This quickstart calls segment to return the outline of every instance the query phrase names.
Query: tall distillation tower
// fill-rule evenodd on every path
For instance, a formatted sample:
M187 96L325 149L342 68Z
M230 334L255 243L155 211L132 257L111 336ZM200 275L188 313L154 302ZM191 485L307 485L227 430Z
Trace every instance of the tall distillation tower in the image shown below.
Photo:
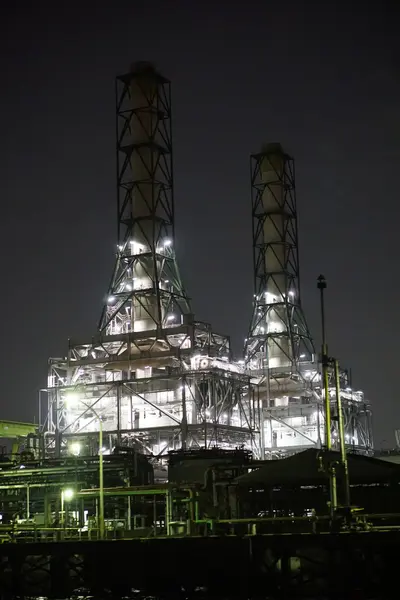
M294 164L293 159L284 152L280 144L268 144L259 154L251 156L251 177L254 273L254 308L248 336L245 345L245 359L247 368L259 386L264 412L264 424L263 431L266 456L279 456L314 446L321 446L324 436L324 417L322 405L321 375L312 340L302 308L300 295L297 216ZM370 410L364 401L363 392L354 392L350 387L347 374L344 370L341 374L342 400L345 413L346 439L349 445L364 452L372 447ZM334 410L335 388L331 380L330 393Z
M174 449L217 446L232 448L242 445L260 454L260 426L261 412L256 392L243 368L231 362L230 338L213 332L209 324L195 321L179 275L175 254L170 83L148 63L133 64L129 73L117 78L117 97L118 249L115 267L102 313L97 334L90 340L70 340L67 358L49 360L48 403L47 417L42 426L46 433L47 455L67 453L72 445L83 453L97 452L97 434L101 419L105 442L104 453L112 452L117 446L129 446L159 457Z

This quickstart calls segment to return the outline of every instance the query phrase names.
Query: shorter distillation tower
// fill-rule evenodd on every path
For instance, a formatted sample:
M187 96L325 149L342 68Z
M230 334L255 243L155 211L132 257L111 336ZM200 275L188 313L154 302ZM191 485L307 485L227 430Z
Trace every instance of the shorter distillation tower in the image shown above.
M278 457L310 447L322 447L324 438L324 417L321 384L321 369L315 356L314 346L301 305L299 275L298 239L294 160L284 152L280 144L269 144L258 154L251 156L251 181L254 275L254 308L248 336L245 343L245 363L254 383L258 385L263 408L264 424L262 431L266 457ZM365 452L372 448L370 409L365 402L363 392L354 392L350 387L347 373L343 370L341 377L343 406L345 415L346 441L350 447ZM335 397L335 389L332 373L330 391L333 408ZM336 431L331 435L335 439Z
M117 138L118 240L116 263L96 335L90 340L70 340L67 358L49 360L48 415L44 425L47 456L60 455L79 445L81 454L98 452L98 432L101 426L103 433L103 453L110 453L118 446L127 446L157 457L179 448L208 448L216 445L227 449L243 446L260 455L260 424L262 413L256 391L244 369L231 362L230 338L213 332L209 324L195 321L179 274L175 253L170 82L157 72L150 63L133 64L129 73L116 79Z

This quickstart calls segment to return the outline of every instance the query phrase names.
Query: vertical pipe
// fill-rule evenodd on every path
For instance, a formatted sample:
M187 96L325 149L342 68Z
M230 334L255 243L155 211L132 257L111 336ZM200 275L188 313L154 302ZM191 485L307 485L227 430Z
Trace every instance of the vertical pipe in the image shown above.
M184 376L182 379L182 416L181 427L182 445L182 449L186 449L187 445L187 441L188 425L187 420L186 397L186 379Z
M131 497L129 494L127 497L127 528L130 532L131 528ZM130 487L130 479L128 476L127 486Z
M349 478L347 456L345 442L344 423L340 387L340 379L339 364L338 360L334 360L335 374L335 382L336 396L338 419L338 425L340 445L341 460L343 471L344 498L346 507L350 507L350 493Z
M170 534L170 530L171 512L171 491L167 489L166 496L166 513L165 517L166 525L167 536L171 535Z
M317 428L318 444L321 449L322 444L321 435L321 426L320 411L320 407L318 402L317 405Z
M99 513L99 519L100 539L103 540L105 531L104 514L104 483L103 460L103 454L102 450L103 444L103 430L101 418L98 415L99 427L99 489L100 494Z
M64 526L64 490L61 490L61 524L63 528Z
M45 492L44 497L44 526L47 528L49 525L49 501L48 494L49 493Z
M153 514L154 532L154 536L158 535L157 534L157 509L156 500L156 496L154 493L153 498Z
M29 520L30 516L30 489L29 485L27 485L26 490L26 506L27 520Z
M258 414L260 433L260 444L261 446L260 451L261 457L260 455L261 460L265 460L265 431L263 413L263 408L262 403L260 400L260 393L258 388L257 390L257 398Z
M117 386L117 395L116 393L117 399L117 444L120 445L121 441L121 391L121 387L118 383Z

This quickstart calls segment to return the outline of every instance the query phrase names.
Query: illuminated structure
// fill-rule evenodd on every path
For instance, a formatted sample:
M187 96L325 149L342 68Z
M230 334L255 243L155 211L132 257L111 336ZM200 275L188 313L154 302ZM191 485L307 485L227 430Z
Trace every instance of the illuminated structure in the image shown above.
M174 449L217 446L228 449L244 445L260 455L260 411L257 392L243 368L231 362L230 338L214 333L208 324L195 321L179 275L175 254L171 124L170 83L145 62L134 65L128 74L117 79L118 248L115 268L96 335L90 340L70 340L67 358L49 360L48 415L45 425L47 455L59 455L79 447L81 453L92 454L98 451L99 414L103 427L104 453L112 452L116 446L129 446L159 457Z
M264 443L267 456L276 456L314 446L321 446L324 438L324 416L322 406L321 378L312 339L301 306L299 276L298 241L294 162L283 150L279 144L270 144L260 153L251 157L251 171L254 277L254 306L250 329L245 345L245 358L247 367L259 389L264 409ZM342 397L345 420L346 441L356 450L367 451L372 448L372 439L369 406L364 402L363 392L352 392L346 371L341 372ZM330 393L334 415L335 387L331 373ZM338 436L332 431L333 439Z

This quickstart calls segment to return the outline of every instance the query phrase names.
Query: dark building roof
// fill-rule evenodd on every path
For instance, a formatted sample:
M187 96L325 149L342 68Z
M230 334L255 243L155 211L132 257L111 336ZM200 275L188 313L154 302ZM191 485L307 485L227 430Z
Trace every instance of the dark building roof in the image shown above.
M248 487L256 485L267 487L278 485L313 485L327 483L328 473L324 468L331 459L339 462L340 456L338 452L327 452L316 449L309 449L286 458L270 461L259 468L237 478L236 482L241 486ZM400 482L400 465L391 463L377 459L360 455L348 454L348 461L350 484L363 484L394 482ZM337 473L340 479L340 466Z

